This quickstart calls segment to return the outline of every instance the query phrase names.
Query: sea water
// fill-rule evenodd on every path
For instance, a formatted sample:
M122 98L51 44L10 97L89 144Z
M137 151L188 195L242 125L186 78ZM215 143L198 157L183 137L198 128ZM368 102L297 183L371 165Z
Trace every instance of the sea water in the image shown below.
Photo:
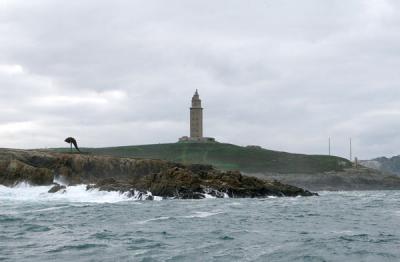
M47 194L50 187L33 187L23 184L13 188L0 186L0 261L400 261L400 191L326 192L321 192L319 197L274 198L256 199L222 199L142 201L114 192L85 191L85 186L68 187L66 193Z

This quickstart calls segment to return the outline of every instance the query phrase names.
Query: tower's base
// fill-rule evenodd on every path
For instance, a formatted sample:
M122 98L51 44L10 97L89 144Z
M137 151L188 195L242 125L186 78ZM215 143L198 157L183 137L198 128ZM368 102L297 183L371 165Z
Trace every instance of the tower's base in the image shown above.
M184 136L180 138L179 137L179 142L198 142L202 143L209 142L216 142L215 138L209 137L192 137Z

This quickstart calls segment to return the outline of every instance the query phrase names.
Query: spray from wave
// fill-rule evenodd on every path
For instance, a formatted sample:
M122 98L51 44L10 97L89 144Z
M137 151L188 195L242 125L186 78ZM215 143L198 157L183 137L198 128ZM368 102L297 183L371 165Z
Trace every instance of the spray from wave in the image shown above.
M48 193L52 186L32 186L24 182L12 187L0 186L0 201L43 201L75 202L100 203L114 203L123 201L142 200L149 196L134 190L134 194L129 194L125 193L100 191L96 189L86 190L86 185L68 186L66 190L54 193ZM153 197L154 200L159 200L161 198Z
M54 185L44 186L33 186L26 182L22 182L13 187L8 187L0 185L0 201L10 202L11 201L30 201L35 202L39 201L44 202L70 202L99 203L114 203L124 201L147 200L161 200L164 198L157 196L153 196L151 192L142 192L135 190L123 193L115 191L110 192L106 191L100 191L97 189L91 189L87 190L87 186L83 185L67 186L65 190L61 190L54 193L49 193L49 191ZM216 198L215 193L207 190L204 191L204 199L212 199ZM58 178L53 181L61 185L66 185L66 183ZM218 192L224 198L229 198L228 194Z
M67 180L61 176L55 176L53 182L66 188L54 193L49 193L49 191L55 185L41 186L33 186L26 182L22 182L12 187L8 187L0 185L0 201L42 201L52 202L56 201L65 202L75 202L98 203L114 203L123 201L146 200L162 200L164 197L153 196L151 192L143 192L135 190L131 190L128 192L123 193L116 191L109 192L107 191L101 191L95 188L87 190L87 185L82 184L80 185L68 186ZM218 191L211 188L204 188L202 193L205 199L225 198L229 198L227 193Z

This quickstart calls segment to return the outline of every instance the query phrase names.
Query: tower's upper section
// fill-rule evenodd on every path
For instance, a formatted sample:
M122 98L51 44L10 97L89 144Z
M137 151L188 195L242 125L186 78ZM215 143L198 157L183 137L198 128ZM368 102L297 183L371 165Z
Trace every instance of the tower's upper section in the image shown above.
M192 98L192 108L201 108L201 101L199 97L198 91L196 88L196 91Z

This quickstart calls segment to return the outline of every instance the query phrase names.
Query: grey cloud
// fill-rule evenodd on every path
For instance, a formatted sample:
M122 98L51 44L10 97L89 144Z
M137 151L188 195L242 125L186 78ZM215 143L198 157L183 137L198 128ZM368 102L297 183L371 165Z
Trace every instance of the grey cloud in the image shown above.
M327 137L332 136L336 155L348 156L348 138L353 136L356 153L361 158L399 154L400 138L396 131L400 97L398 68L400 63L399 4L395 1L354 0L348 1L287 0L281 1L142 1L16 1L0 3L0 146L15 147L47 147L62 146L64 136L78 136L84 146L104 146L166 142L175 142L179 136L188 134L188 110L191 94L198 88L205 107L205 133L222 141L240 144L258 144L272 149L308 153L327 153Z

